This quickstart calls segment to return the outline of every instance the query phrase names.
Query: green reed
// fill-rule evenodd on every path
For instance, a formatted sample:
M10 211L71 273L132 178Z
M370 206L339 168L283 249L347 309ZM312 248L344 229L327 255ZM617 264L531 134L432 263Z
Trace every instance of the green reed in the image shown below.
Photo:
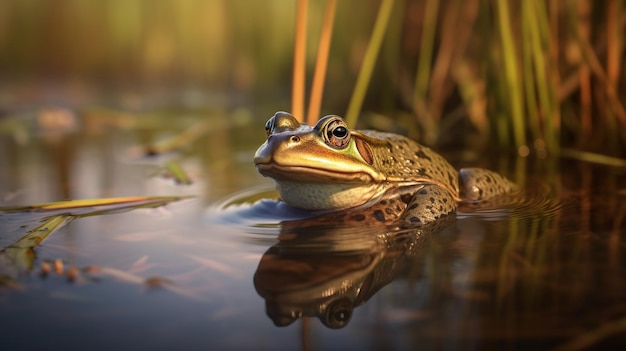
M316 120L318 119L322 103L322 97L326 75L332 33L336 8L336 0L327 0L324 15L323 23L317 53L315 71L311 91L308 110L306 120L308 124L313 125Z
M511 19L509 5L507 1L496 1L496 9L498 26L497 29L499 33L503 61L504 79L502 83L504 88L508 91L508 95L509 115L512 120L512 124L514 137L514 145L519 148L525 145L526 141L526 130L524 115L522 88L521 81L519 75L519 68L517 54L514 45L513 35L511 25Z
M346 114L346 123L350 126L355 126L371 77L387 27L388 22L393 9L394 0L383 0L380 6L380 8L363 61L357 80Z
M428 101L430 88L434 88L438 91L452 80L456 87L447 88L447 96L436 98L452 101L456 90L462 95L466 115L485 139L493 129L501 147L515 148L523 157L533 151L543 156L547 152L558 154L561 147L571 145L619 154L626 142L624 134L617 131L626 129L626 114L623 89L625 84L622 64L624 53L623 33L626 26L626 12L622 3L610 1L606 5L586 0L556 3L533 0L527 1L463 2L449 1L441 4L436 0L425 2L423 19L419 36L419 51L416 58L416 73L411 100L418 124L423 127L438 125L435 129L445 134L448 116L435 108L439 101ZM444 40L456 28L445 25L439 18L454 17L455 12L466 13L466 7L480 6L477 22L485 22L488 27L484 32L477 32L478 24L471 27L473 37L467 51L448 47L462 43ZM364 82L372 68L372 60L366 60L359 75L348 113L352 124L362 101L355 97L364 96ZM456 62L456 75L452 70L445 76L431 74L438 64L440 60ZM480 112L476 113L476 102L485 101L486 121L492 128L481 126ZM594 135L606 136L613 147L608 151L605 143L592 142ZM370 47L381 38L379 32L370 38ZM599 20L590 17L595 14L600 14ZM457 110L448 108L448 115ZM599 59L606 56L605 64ZM460 39L463 33L455 33ZM488 17L496 18L492 23ZM563 82L562 73L567 74ZM564 17L568 23L561 23Z
M527 153L557 153L562 146L623 157L626 146L626 76L624 72L624 34L626 30L626 6L622 1L564 0L500 0L496 1L460 0L374 0L357 3L340 1L324 2L269 0L265 2L191 0L183 2L115 2L95 0L93 4L70 0L60 3L8 2L1 7L7 21L0 21L0 70L5 106L19 99L15 83L38 87L42 77L50 77L60 88L67 87L68 95L81 98L80 90L118 94L124 102L155 92L189 90L206 92L208 105L214 92L259 97L263 117L276 110L291 110L300 118L305 118L305 94L310 92L309 122L321 111L335 113L347 110L347 117L351 125L370 112L391 117L412 131L419 128L426 143L435 143L452 134L464 136L454 139L462 145L490 145L483 140L496 141L500 147ZM312 74L315 87L307 90L307 74ZM405 117L412 113L414 125ZM325 33L322 41L316 33ZM293 95L284 94L293 87Z
M294 52L293 77L292 86L292 104L291 113L301 121L304 119L305 103L305 88L306 74L305 70L306 58L306 42L307 30L308 8L308 0L297 0L296 22L295 29Z
M418 106L424 105L424 102L427 96L427 92L430 79L436 29L439 7L439 0L427 0L424 12L424 26L422 31L417 69L413 92L413 104L416 111L419 111Z

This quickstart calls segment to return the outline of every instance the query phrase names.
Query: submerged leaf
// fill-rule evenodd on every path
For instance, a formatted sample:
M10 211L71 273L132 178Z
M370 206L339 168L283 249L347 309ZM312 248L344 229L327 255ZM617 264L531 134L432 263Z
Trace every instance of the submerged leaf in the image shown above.
M134 197L112 198L67 201L48 203L22 207L0 208L0 211L13 212L48 211L55 211L72 210L74 211L52 215L44 219L42 223L28 232L13 244L6 246L0 250L0 256L7 257L13 266L21 269L32 270L35 257L34 248L46 239L49 235L58 230L74 219L91 216L110 214L126 210L141 208L152 208L162 206L171 202L189 198L182 196L155 196L151 197ZM55 271L60 275L63 271L62 263L59 259L55 264Z
M0 211L12 212L21 211L32 211L36 210L43 211L53 211L71 209L79 209L84 208L91 209L94 207L104 206L111 207L104 210L112 209L110 210L125 208L158 207L171 202L192 198L189 196L139 196L137 197L103 198L95 199L88 199L74 200L46 203L27 206L5 207L0 207Z
M16 242L0 251L0 253L8 258L14 266L20 269L32 270L35 257L33 249L47 238L49 235L63 227L72 220L75 216L67 215L58 215L47 218L41 225L30 231Z
M68 215L58 215L47 218L42 224L30 231L24 236L9 247L14 248L25 249L32 248L38 245L52 233L61 228L72 220L74 216Z

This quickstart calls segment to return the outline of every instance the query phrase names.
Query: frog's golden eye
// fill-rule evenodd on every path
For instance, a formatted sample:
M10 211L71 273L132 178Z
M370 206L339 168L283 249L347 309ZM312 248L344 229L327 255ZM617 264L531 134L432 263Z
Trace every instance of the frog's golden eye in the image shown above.
M350 138L350 133L344 121L340 117L336 116L328 116L319 121L318 125L323 121L321 130L325 143L330 146L334 148L341 149L345 148L349 144Z

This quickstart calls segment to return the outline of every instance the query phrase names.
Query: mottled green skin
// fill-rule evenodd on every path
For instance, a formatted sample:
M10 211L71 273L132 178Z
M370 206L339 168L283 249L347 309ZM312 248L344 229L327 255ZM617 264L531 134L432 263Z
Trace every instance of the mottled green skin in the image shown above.
M411 225L428 223L455 211L457 201L479 201L511 191L516 186L498 173L478 168L466 168L459 172L444 158L432 150L400 135L369 130L349 132L342 119L336 116L325 116L314 127L298 123L294 117L284 112L279 112L266 123L267 140L256 152L254 161L260 173L275 180L282 199L294 207L310 210L331 212L320 217L319 221L333 223L351 222L372 223L404 222ZM344 128L335 135L337 127Z
M419 144L412 140L398 134L381 132L370 130L357 131L364 136L374 155L373 167L386 176L386 180L399 182L406 181L413 181L417 183L436 184L445 188L457 199L459 192L459 175L456 169L444 158L429 148Z
M481 168L464 168L459 171L460 175L459 181L460 183L460 191L459 195L463 201L478 201L491 198L498 195L512 191L516 187L510 181L500 174Z

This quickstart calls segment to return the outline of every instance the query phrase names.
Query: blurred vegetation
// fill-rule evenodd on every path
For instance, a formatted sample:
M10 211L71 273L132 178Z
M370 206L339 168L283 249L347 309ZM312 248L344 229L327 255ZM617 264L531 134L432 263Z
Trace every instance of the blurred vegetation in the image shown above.
M0 2L0 107L5 115L17 107L38 104L67 104L75 107L116 102L123 110L134 106L151 107L145 100L163 104L161 96L170 104L250 108L262 120L277 110L295 110L304 115L304 96L323 87L323 93L312 94L310 110L359 117L359 125L401 131L430 144L459 144L486 147L496 141L501 147L515 150L522 156L534 153L541 156L565 147L623 157L626 153L626 74L623 66L626 4L618 0L508 0L388 0L308 2L304 1L193 0L171 1L131 0L65 0L61 1L7 0ZM299 54L294 54L294 44L306 40ZM309 89L314 74L318 87ZM329 34L326 39L319 39L324 28ZM297 23L303 31L295 40ZM300 101L291 96L292 87ZM300 81L291 80L300 74Z

